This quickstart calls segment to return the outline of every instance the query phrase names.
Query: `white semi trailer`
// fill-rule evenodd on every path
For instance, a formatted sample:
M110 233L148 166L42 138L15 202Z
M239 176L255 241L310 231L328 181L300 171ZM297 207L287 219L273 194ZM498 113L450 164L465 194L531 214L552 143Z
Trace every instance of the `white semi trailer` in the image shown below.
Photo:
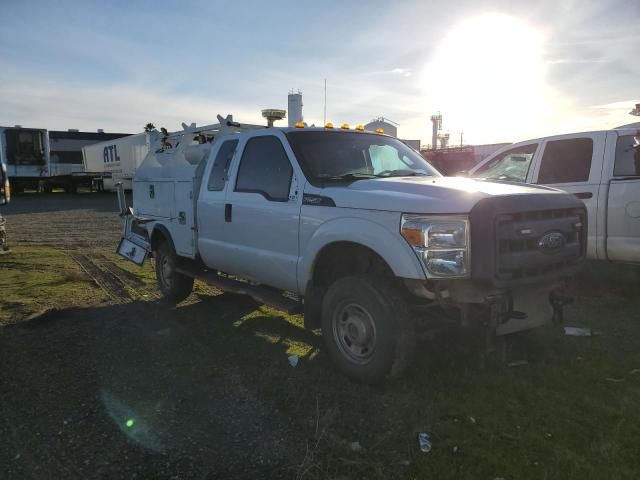
M150 146L161 138L162 134L158 130L151 131L114 139L82 147L84 170L93 177L95 186L97 190L115 191L116 183L122 183L124 188L128 190L132 189L132 179L137 167L141 164L148 152Z
M18 193L26 189L32 189L47 192L55 188L63 188L69 192L75 192L80 185L89 185L92 177L84 171L82 159L82 148L87 145L128 135L123 133L83 132L76 130L56 131L34 128L25 128L18 125L13 127L0 127L0 161L6 164L7 173L14 191Z

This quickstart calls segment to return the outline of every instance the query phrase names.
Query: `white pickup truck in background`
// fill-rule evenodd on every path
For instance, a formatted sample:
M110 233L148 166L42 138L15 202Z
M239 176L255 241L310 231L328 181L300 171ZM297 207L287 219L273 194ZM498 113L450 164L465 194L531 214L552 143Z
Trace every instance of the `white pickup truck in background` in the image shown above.
M470 177L548 185L571 193L583 201L587 208L589 229L587 247L587 258L629 263L640 263L640 143L637 139L640 133L637 129L621 128L612 130L587 132L553 136L524 141L507 146L481 162L468 172Z
M191 294L194 278L204 280L225 291L239 292L291 312L304 312L305 328L321 329L329 357L350 377L370 383L401 372L414 350L418 334L452 323L478 329L478 338L489 347L508 334L536 327L561 317L565 299L560 288L565 278L581 267L585 254L587 222L584 204L572 195L547 187L441 176L421 155L393 137L343 125L339 130L328 124L323 128L277 128L242 124L218 116L220 124L180 131L160 138L136 171L133 183L133 208L124 206L124 189L118 190L125 227L118 253L140 265L152 253L159 287L166 298L177 303Z

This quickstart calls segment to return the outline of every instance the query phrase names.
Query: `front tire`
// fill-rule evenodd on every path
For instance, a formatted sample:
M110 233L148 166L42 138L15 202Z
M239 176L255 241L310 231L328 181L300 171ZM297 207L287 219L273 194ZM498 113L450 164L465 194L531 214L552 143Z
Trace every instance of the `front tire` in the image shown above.
M415 348L415 339L406 304L399 292L389 279L360 275L340 278L329 287L323 301L322 312L322 329L324 341L329 355L340 370L352 379L366 383L376 383L387 377L398 376L406 367Z
M182 301L188 297L192 291L194 279L190 277L177 272L177 256L168 241L163 241L155 252L155 266L157 282L160 290L165 298L171 302L178 303Z

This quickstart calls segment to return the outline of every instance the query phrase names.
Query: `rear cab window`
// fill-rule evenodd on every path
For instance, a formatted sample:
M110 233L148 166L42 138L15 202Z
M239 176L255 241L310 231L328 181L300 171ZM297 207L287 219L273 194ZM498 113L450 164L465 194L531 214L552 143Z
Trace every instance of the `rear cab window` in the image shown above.
M614 176L619 177L631 176L633 177L640 176L640 143L636 142L634 135L623 135L618 138L616 146L615 162L614 167Z
M587 182L589 179L593 154L593 139L586 137L547 141L543 154L540 166L537 183L542 184L555 184Z

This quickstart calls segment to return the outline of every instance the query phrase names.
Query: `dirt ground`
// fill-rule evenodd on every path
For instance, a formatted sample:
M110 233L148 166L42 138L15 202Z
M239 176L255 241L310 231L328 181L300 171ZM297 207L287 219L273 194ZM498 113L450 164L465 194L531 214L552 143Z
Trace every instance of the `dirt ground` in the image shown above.
M164 303L156 291L153 266L136 267L113 254L121 231L114 194L18 195L4 212L13 253L0 259L0 479L238 479L261 478L331 479L576 478L637 478L640 466L636 448L640 432L640 305L637 270L591 268L572 288L577 302L567 310L567 324L591 328L597 335L582 338L564 336L558 328L541 329L514 342L514 360L525 361L514 368L484 369L478 364L474 340L455 332L421 345L414 365L401 380L374 387L355 384L334 371L322 351L321 336L301 328L303 318L279 313L238 295L223 294L199 282L191 298L176 308ZM433 450L428 454L419 452L415 435L422 430L432 434ZM286 357L299 354L300 364L292 369Z
M105 193L100 194L90 193L80 193L76 195L57 193L47 195L27 194L15 196L13 203L2 207L2 214L7 217L10 224L9 233L12 245L39 245L59 247L97 246L115 249L121 232L121 221L117 214L118 208L115 194Z

